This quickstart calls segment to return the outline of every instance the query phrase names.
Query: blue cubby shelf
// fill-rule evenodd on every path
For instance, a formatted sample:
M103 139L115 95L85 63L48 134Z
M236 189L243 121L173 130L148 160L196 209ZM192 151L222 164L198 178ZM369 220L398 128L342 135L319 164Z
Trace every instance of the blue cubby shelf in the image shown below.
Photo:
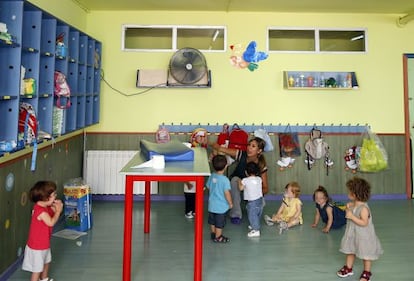
M30 103L36 111L39 130L56 135L60 135L74 131L99 122L99 103L100 81L95 77L100 77L102 43L38 7L28 1L22 0L0 0L0 22L6 24L9 36L0 40L0 119L2 123L0 127L0 141L17 141L18 131L19 106L21 102ZM62 110L56 111L56 104L54 76L55 71L60 71L65 75L71 91L71 106ZM24 78L34 79L34 93L25 94L22 82ZM64 119L57 128L55 122L60 122L56 112L60 112ZM66 99L62 99L62 105L66 105ZM23 77L22 65L26 69ZM0 157L5 153L0 151Z

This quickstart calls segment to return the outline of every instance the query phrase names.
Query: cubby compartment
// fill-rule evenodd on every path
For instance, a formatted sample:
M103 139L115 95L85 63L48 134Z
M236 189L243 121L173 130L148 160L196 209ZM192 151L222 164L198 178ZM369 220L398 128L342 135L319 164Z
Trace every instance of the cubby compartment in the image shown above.
M77 129L85 127L86 109L86 100L85 96L78 96L77 99L77 121Z
M6 100L0 100L0 119L2 124L0 128L0 141L13 141L17 143L18 125L18 114L19 102L18 98L14 97Z
M100 103L100 99L99 95L94 95L93 98L93 112L92 123L94 124L99 123L100 117L100 106L99 108Z
M93 96L86 96L85 99L85 126L89 126L89 125L93 124Z
M77 129L77 96L72 96L71 99L71 106L65 110L66 112L66 118L65 123L66 133L73 131Z

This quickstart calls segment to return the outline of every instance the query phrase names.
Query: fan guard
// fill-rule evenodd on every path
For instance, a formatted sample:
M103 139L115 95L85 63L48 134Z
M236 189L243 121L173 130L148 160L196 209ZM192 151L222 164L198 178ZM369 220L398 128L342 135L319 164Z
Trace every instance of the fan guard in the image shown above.
M206 61L204 56L199 50L192 48L182 48L175 52L171 58L169 65L169 72L174 79L178 82L184 84L193 84L199 81L206 75L208 71Z

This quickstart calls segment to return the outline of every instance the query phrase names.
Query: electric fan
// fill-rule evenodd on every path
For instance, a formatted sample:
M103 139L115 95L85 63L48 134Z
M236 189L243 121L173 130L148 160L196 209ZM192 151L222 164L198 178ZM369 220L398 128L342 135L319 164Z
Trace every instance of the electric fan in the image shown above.
M204 56L199 50L192 48L181 48L171 57L169 65L169 73L178 83L190 85L196 83L206 76L208 71L206 61Z

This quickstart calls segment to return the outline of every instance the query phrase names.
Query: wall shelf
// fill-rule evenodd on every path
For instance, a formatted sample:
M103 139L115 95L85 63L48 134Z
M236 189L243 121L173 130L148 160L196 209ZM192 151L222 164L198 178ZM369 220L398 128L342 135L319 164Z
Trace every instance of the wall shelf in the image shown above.
M355 72L335 72L323 71L325 72L317 71L284 71L284 85L285 89L294 90L301 90L305 89L310 90L344 90L357 89L359 87Z

